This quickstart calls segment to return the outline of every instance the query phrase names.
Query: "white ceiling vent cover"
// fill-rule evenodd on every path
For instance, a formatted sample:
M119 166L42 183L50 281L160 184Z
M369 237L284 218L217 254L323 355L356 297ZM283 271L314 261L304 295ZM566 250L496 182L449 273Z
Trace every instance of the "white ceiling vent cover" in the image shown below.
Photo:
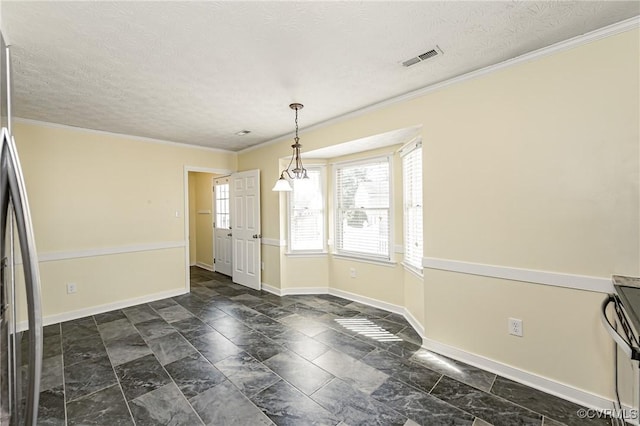
M443 54L443 52L437 45L435 48L421 54L417 56L401 62L404 67L408 67L435 57Z

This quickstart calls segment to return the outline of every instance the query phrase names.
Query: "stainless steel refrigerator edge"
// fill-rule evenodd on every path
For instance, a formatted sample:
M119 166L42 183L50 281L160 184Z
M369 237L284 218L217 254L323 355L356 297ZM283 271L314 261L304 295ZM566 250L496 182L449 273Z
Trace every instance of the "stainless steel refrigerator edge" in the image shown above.
M0 137L0 340L0 425L33 425L37 424L39 395L43 350L43 337L39 270L32 224L25 185L11 126L11 88L10 51L0 33L0 118L2 126ZM20 300L17 285L24 282L27 307L27 324L18 323L18 314L22 307L16 303ZM17 280L16 265L22 269L24 280ZM22 341L27 335L29 340ZM24 352L26 359L21 359Z

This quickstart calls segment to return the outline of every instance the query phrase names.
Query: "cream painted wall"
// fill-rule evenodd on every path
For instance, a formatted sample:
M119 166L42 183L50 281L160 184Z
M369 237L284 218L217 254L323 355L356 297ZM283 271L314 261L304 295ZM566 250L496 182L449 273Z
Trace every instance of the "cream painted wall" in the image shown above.
M404 288L404 296L403 305L411 316L423 327L425 323L425 315L424 278L417 276L419 275L405 269L403 278Z
M208 268L213 269L214 248L213 241L213 190L212 192L214 174L197 172L199 173L194 173L195 184L196 214L196 262L199 264Z
M65 127L15 122L14 131L23 168L32 213L37 248L40 255L62 254L70 259L41 263L44 318L63 314L70 315L79 310L87 311L108 304L134 299L142 295L151 298L186 290L186 240L184 219L189 210L185 203L185 166L190 166L233 171L236 167L236 154L169 144L154 143L138 139ZM96 256L96 251L128 249L138 248L141 252ZM78 292L67 296L65 288L67 282L76 282Z
M613 274L640 275L640 101L639 79L640 35L636 29L455 84L413 99L373 110L300 134L306 151L414 125L423 125L425 256L445 259L607 278ZM604 294L426 269L423 286L423 307L410 305L406 298L421 291L413 285L392 299L423 318L427 338L609 399L613 398L612 343L596 319ZM288 156L288 140L240 153L238 160L239 170L261 167L265 184L262 194L263 231L274 239L281 235L279 199L269 186L278 176L278 158ZM352 287L365 297L382 298L389 289L389 276L371 275L369 284ZM525 336L518 339L506 334L507 316L523 318ZM336 270L330 273L330 286L346 287L340 276L348 266L334 261ZM281 277L276 273L269 276L271 286L279 286ZM280 260L273 255L266 269L280 267ZM631 403L631 396L626 392L624 402Z
M283 273L281 287L282 289L293 288L320 288L327 289L330 283L329 272L329 259L327 255L321 255L310 257L298 257L285 255L282 262L283 266Z

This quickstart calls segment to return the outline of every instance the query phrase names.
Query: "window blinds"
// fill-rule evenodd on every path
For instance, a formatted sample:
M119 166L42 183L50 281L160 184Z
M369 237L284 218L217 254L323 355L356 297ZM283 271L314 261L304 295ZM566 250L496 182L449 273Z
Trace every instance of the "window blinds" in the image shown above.
M321 169L307 168L309 179L293 179L292 184L293 191L290 194L289 205L290 213L289 252L304 251L322 251L324 248L324 208L323 187L321 179L322 175Z
M416 268L422 269L423 244L423 224L422 191L422 152L421 145L418 141L412 148L404 151L403 162L404 228L404 262L409 265Z
M390 159L386 157L357 163L339 165L335 166L336 174L335 180L336 196L336 252L341 253L389 259L390 255L389 243L390 239Z

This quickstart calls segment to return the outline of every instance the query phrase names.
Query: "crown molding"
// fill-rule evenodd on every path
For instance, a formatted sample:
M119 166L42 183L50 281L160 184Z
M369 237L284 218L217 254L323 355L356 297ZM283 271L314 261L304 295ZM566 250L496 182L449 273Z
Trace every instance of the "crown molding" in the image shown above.
M316 124L299 130L300 133L321 129L392 105L414 99L435 91L460 83L487 75L500 70L535 60L540 58L571 49L625 32L636 29L640 26L640 15L601 28L521 55L508 60L457 76L374 104ZM274 144L293 137L295 133L291 132L277 137L262 143L237 151L237 154L242 154Z
M45 127L83 132L87 133L114 137L128 139L150 143L174 146L185 148L205 150L206 151L237 155L237 152L223 149L185 143L151 138L99 130L85 128L62 124L36 120L19 117L13 117L14 122L22 123Z

